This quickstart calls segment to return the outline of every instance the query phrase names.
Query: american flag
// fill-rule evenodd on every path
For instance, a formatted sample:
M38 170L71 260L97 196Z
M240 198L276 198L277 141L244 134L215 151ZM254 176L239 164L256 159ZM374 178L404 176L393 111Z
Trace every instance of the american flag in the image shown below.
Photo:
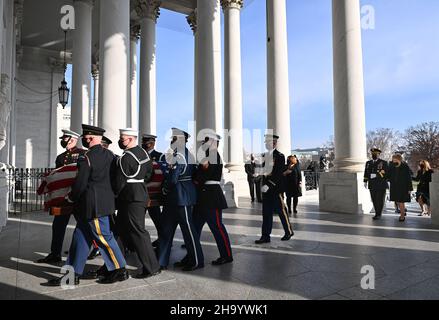
M148 207L158 206L162 205L162 185L164 178L163 172L160 163L153 161L153 176L151 180L147 183L147 188L150 200Z
M52 171L42 178L43 180L37 191L40 196L44 194L45 198L44 207L47 212L51 207L61 206L64 202L65 196L68 195L74 182L76 178L78 169L76 163L61 167Z

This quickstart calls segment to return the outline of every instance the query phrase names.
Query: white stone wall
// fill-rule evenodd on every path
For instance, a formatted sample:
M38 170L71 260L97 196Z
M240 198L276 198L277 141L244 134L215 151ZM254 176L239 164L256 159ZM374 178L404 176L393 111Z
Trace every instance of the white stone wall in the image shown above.
M438 226L439 226L439 173L434 173L433 176L432 182L430 185L430 198L431 202L432 220L432 224Z

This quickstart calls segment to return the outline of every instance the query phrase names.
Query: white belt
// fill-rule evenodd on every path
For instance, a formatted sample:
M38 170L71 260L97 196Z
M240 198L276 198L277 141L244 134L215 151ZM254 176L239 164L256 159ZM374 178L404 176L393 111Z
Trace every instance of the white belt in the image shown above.
M129 179L128 178L127 183L144 183L144 180L142 179L143 180L139 179Z
M216 181L210 180L208 181L207 181L203 184L208 185L220 185L220 181Z

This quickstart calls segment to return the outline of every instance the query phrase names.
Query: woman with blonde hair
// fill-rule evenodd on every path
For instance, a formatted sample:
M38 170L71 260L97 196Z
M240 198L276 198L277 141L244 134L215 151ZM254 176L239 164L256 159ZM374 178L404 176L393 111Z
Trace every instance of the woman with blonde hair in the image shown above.
M425 160L421 160L419 164L419 169L416 177L412 180L419 182L417 189L416 196L416 200L419 204L421 208L422 212L419 216L427 215L431 215L430 203L429 186L432 180L432 174L435 172L431 168L429 162Z
M405 211L406 213L405 203L411 202L411 193L413 189L411 172L409 167L403 160L401 154L395 154L392 158L391 164L389 168L390 194L390 201L396 202L400 210L400 216L399 221L405 221Z

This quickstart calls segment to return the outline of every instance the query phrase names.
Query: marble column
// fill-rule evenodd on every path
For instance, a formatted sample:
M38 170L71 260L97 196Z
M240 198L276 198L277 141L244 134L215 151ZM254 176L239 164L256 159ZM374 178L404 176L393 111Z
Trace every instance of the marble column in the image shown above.
M363 172L365 163L367 159L366 150L366 134L362 52L360 4L360 0L332 0L333 36L334 102L335 154L335 167L333 172L322 174L320 181L320 210L350 213L369 213L372 208L369 192L363 185Z
M132 25L131 27L130 42L131 46L130 51L130 77L131 107L128 116L127 126L133 128L138 128L138 75L137 71L138 63L137 47L138 41L140 37L140 25Z
M93 125L95 126L99 126L99 120L98 122L99 116L99 66L95 63L92 67L93 89L94 87L93 96Z
M160 1L154 0L141 0L136 8L137 13L141 17L140 24L141 28L140 61L140 92L139 97L140 101L139 106L139 131L142 133L157 134L156 121L156 48L156 22L160 13Z
M218 133L222 127L221 122L222 109L221 68L221 43L220 6L219 0L198 0L197 5L197 39L196 54L198 62L196 67L197 69L197 95L196 99L197 113L195 116L196 122L196 131L198 136L199 131L205 129L212 129Z
M100 15L100 72L100 90L99 109L99 117L103 121L99 124L107 130L106 135L112 140L116 141L119 135L119 129L127 126L128 95L129 71L130 34L129 30L130 24L130 0L106 0L101 2ZM114 150L118 149L114 146L110 147Z
M289 85L288 64L287 18L286 13L286 0L267 0L266 4L267 16L267 113L267 128L280 136L278 144L278 149L286 155L291 154L291 136L290 113Z
M198 43L197 22L197 11L196 8L193 12L186 17L188 23L190 27L193 32L194 38L194 110L194 120L196 124L197 122L198 109L197 102L197 89L198 83L197 79L198 75L198 67L197 67L199 62L197 54L198 52Z
M72 65L72 88L71 121L70 129L76 132L80 132L82 123L88 123L89 119L90 97L90 87L91 83L90 76L90 70L92 50L92 17L93 1L89 0L74 0L75 16L75 30L73 30L73 42Z
M224 80L224 127L228 132L229 139L225 142L225 158L227 162L226 168L232 171L242 171L243 167L243 136L242 103L241 48L240 23L240 12L243 5L243 0L222 0L221 2L224 12L224 33L225 57Z

